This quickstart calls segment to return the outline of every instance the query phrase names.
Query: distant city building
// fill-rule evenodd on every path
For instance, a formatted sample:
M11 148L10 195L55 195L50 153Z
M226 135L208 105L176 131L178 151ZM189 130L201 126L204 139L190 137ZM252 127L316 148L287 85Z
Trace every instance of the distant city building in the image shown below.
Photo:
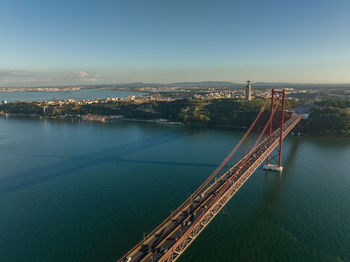
M247 84L245 91L245 98L248 102L249 101L252 99L251 96L251 80L250 82L248 79Z

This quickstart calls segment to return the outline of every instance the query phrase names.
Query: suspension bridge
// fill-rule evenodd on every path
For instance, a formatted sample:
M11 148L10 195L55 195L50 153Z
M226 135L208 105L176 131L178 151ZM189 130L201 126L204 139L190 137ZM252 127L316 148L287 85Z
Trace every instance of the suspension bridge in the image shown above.
M140 242L122 257L117 262L152 261L156 261L165 262L176 261L213 219L243 185L260 165L266 160L264 169L282 172L282 167L281 163L283 138L298 124L302 117L300 114L294 113L286 98L286 93L285 89L281 90L272 89L271 99L266 101L254 121L241 139L235 147L219 166L197 190L190 196L166 219ZM250 151L239 161L235 164L230 163L232 157L254 128L257 128L257 123L262 121L269 103L271 109L267 109L268 115L266 122L261 127L261 131Z

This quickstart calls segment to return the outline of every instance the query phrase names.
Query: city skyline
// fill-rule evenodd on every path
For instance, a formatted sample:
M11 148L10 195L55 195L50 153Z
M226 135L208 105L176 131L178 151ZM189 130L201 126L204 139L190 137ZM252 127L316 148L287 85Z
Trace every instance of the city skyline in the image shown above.
M349 49L350 37L347 32L350 24L350 18L347 13L350 3L346 1L313 1L299 1L286 4L281 1L251 1L247 4L243 1L146 1L107 1L103 2L63 1L54 3L43 1L3 1L0 19L0 28L2 32L2 40L0 44L0 87L21 87L96 84L112 84L136 82L153 83L162 83L204 81L226 81L242 83L248 79L259 82L308 83L350 83L350 54Z

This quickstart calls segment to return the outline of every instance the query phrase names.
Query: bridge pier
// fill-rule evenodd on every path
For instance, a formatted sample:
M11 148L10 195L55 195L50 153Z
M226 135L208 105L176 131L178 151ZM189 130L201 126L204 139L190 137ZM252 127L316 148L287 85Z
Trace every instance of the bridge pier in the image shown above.
M282 173L283 169L283 166L281 166L270 164L266 164L265 166L264 164L263 170L270 171L272 171Z

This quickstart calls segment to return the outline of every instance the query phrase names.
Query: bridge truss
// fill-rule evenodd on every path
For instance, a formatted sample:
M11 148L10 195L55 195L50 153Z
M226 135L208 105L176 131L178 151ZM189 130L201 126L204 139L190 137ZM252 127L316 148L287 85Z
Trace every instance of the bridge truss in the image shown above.
M284 137L298 124L301 119L301 115L293 113L292 109L287 109L286 96L285 90L274 90L273 88L271 97L269 117L259 136L250 151L239 161L234 165L230 165L230 160L239 147L246 139L263 114L268 101L264 104L256 118L242 138L232 151L219 166L197 190L185 201L166 219L146 237L118 261L176 261L212 220L243 185L260 165L266 160L266 165L271 165L271 161L276 161L277 167L281 170L282 145Z

